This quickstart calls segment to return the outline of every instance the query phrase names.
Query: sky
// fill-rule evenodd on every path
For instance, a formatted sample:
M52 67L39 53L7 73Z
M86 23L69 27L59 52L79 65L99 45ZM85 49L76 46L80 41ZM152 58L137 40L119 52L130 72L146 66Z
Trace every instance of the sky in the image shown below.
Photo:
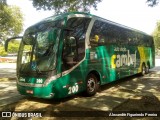
M159 14L160 8L160 4L155 7L148 7L146 3L146 0L102 0L102 2L98 4L97 9L99 10L94 10L92 7L90 13L101 17L124 25L132 28L140 30L149 34L152 34L156 26L157 21L160 20L160 12ZM38 22L47 17L54 15L54 10L50 11L44 11L42 10L38 11L32 6L32 2L29 0L7 0L7 3L10 5L14 5L19 6L24 16L24 30L28 27Z

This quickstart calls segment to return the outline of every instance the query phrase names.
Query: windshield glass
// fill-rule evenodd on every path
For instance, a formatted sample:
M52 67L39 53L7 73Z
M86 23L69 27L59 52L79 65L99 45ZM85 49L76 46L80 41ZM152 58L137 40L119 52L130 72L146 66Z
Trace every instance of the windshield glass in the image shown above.
M59 28L62 28L62 20L58 20L60 21L54 21L47 23L38 24L34 26L27 29L23 37L23 39L20 46L18 60L18 69L22 72L30 72L37 71L35 72L50 71L56 68L56 62L58 46L61 29Z

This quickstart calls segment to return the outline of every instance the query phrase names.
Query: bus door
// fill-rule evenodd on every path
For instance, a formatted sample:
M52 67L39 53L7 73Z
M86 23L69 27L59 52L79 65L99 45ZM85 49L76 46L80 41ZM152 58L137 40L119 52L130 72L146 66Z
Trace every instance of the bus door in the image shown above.
M85 39L86 33L90 20L90 18L77 17L75 18L70 18L67 23L67 26L64 31L64 35L63 48L62 59L63 63L62 70L63 71L67 70L73 67L77 64L84 58L85 54Z
M65 29L64 27L63 42L62 59L63 63L62 66L62 75L66 78L70 85L74 86L77 82L81 83L78 81L83 81L85 80L85 76L86 72L85 72L87 68L86 64L84 64L85 50L85 44L86 32L91 19L90 18L82 17L75 17L68 19L67 24Z

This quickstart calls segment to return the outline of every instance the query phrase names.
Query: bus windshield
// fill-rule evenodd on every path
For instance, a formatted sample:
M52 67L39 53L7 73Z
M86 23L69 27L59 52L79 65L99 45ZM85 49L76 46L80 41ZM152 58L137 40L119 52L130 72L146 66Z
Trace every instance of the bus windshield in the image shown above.
M23 37L20 47L18 59L18 66L20 66L19 70L21 71L19 72L26 73L36 71L36 72L49 71L54 70L56 66L56 55L58 48L59 38L62 26L61 26L62 21L59 20L59 21L52 22L39 24L34 26L27 29Z

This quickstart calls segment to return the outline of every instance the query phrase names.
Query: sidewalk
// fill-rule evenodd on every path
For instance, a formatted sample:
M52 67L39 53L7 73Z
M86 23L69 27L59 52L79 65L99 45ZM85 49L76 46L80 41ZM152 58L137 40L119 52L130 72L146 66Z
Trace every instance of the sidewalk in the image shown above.
M16 69L16 63L0 63L0 68L7 68Z

